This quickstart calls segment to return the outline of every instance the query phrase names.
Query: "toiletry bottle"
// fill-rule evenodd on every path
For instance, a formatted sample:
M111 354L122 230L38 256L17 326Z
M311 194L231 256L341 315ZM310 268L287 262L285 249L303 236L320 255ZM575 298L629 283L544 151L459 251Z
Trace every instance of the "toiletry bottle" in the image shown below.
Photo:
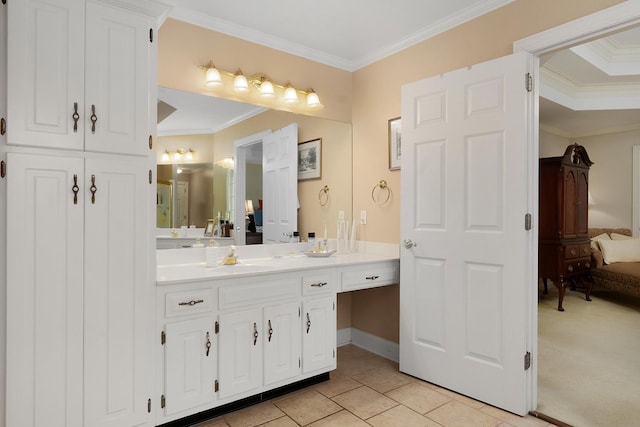
M316 248L316 243L315 232L308 232L308 250L311 251L315 250Z
M293 235L290 241L293 243L298 243L300 242L299 233L298 231L294 231L293 234Z

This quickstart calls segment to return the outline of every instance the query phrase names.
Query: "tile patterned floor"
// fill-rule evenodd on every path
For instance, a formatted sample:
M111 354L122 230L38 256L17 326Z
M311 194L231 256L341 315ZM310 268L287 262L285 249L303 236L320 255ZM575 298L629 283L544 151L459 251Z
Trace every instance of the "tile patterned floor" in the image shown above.
M422 427L467 427L471 426L530 427L545 427L553 425L530 416L520 417L431 384L400 373L397 364L352 345L338 347L338 368L330 374L330 380L254 406L231 413L196 425L195 427L293 427L300 426L323 427L329 426L350 427Z

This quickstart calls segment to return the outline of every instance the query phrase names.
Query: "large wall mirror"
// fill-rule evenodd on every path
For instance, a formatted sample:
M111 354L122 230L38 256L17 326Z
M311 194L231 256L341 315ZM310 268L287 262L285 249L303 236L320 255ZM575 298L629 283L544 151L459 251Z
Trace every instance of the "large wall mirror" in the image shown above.
M191 226L203 229L210 218L232 219L234 208L233 191L235 167L234 142L264 131L274 131L293 123L298 123L298 143L322 138L322 153L320 178L299 181L297 186L299 205L297 213L298 230L303 237L309 232L323 233L326 226L328 237L335 237L339 212L349 214L352 210L352 130L350 124L331 120L269 109L218 98L160 87L158 91L158 138L155 148L157 152L157 224L160 234L167 234L165 230ZM259 210L261 181L259 177L261 168L258 155L254 152L245 170L250 170L251 176L247 175L247 198L251 198L254 210Z

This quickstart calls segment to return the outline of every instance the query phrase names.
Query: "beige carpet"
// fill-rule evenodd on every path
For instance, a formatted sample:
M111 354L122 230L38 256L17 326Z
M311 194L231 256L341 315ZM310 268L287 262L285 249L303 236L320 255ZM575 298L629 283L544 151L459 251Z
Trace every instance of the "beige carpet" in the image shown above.
M549 282L549 295L542 295L541 288L538 309L539 324L538 343L539 347L538 362L538 411L572 425L582 427L599 426L623 427L640 425L640 300L606 291L594 289L591 302L584 301L584 292L567 290L564 301L565 312L557 312L557 289Z

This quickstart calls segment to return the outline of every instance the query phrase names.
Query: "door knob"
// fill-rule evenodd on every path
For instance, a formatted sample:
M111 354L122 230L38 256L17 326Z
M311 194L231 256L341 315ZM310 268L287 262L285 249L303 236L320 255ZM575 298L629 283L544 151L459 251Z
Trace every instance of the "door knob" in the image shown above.
M403 240L403 242L402 243L405 248L409 249L415 246L417 246L417 243L412 241L413 240Z

